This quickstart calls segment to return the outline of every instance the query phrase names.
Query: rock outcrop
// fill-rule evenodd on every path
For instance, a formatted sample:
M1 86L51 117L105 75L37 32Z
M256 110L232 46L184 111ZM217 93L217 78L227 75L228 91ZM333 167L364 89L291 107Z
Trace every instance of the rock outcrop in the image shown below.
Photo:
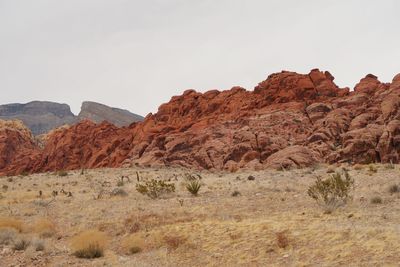
M126 110L121 109L117 108L113 108L99 103L88 101L82 103L80 114L79 112L78 116L79 120L88 119L94 122L99 123L106 121L111 123L119 127L127 126L134 122L141 121L143 120L143 117L132 113Z
M36 172L66 169L129 166L133 164L144 165L178 165L193 168L234 171L240 168L258 169L269 168L292 168L310 166L319 162L334 163L338 162L359 163L382 162L400 162L400 75L395 76L392 83L382 83L370 73L357 84L354 91L350 92L349 88L338 88L334 83L334 77L328 72L324 72L314 69L308 75L285 71L270 75L267 79L256 86L254 91L247 91L239 86L225 91L214 90L203 93L188 89L180 96L175 96L167 103L160 106L157 114L149 114L143 121L120 128L108 123L95 124L89 121L83 121L71 127L56 130L47 136L43 150L36 145L27 146L33 153L15 151L9 154L8 164L0 169L1 174L13 174L23 170ZM23 166L13 160L17 158L21 163L30 162Z
M12 104L0 105L0 119L7 120L11 120L15 119L20 120L31 130L34 135L38 135L46 133L53 129L57 128L63 125L72 125L83 119L89 119L98 122L107 121L118 126L126 126L134 122L143 120L143 117L132 113L128 111L109 107L105 105L93 102L84 102L80 113L77 117L72 113L68 105L45 101L35 101L25 104Z

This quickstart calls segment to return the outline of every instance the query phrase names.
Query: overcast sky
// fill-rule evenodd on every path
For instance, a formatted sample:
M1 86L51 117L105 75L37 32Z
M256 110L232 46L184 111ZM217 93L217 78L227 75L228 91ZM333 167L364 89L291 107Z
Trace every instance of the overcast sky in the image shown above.
M189 88L204 91L211 89L227 89L238 84L250 90L270 74L284 69L305 73L315 67L329 71L336 77L335 81L340 87L352 86L368 73L376 74L381 81L390 82L395 74L400 73L400 0L303 0L103 0L0 0L0 104L16 102L24 103L33 100L47 100L70 104L74 113L79 112L81 101L90 100L125 109L143 115L157 111L158 106Z

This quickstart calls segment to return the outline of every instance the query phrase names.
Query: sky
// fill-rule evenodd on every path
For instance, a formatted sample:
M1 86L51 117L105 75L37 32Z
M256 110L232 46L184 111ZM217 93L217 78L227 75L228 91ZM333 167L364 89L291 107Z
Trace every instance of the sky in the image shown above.
M70 104L73 113L78 113L82 101L90 100L125 109L141 115L157 111L159 105L169 101L172 96L181 94L185 89L193 89L202 92L212 89L224 90L238 85L251 90L271 73L289 70L307 74L312 69L328 70L336 77L335 82L341 87L353 87L365 74L374 73L382 82L390 82L395 75L400 72L400 1L394 0L236 0L49 0L0 0L0 104L11 103L23 103L35 100L44 100Z

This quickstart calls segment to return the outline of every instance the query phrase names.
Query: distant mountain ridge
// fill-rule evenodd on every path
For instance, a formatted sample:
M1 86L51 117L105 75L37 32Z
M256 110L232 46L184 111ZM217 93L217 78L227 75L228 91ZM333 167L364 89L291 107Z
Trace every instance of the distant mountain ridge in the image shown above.
M15 103L11 104L0 105L0 119L7 120L13 120L18 119L22 121L32 132L35 135L46 133L53 129L61 126L67 124L71 125L76 123L83 119L88 119L94 122L99 123L103 121L107 121L119 127L128 125L134 122L143 120L142 116L130 112L126 110L110 107L99 103L88 101L83 102L79 115L77 116L72 113L69 105L54 102L44 101L34 101L24 104Z

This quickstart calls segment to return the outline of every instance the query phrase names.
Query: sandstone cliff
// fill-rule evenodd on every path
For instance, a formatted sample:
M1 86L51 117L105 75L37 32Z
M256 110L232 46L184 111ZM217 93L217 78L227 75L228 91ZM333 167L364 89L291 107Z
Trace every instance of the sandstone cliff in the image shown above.
M199 93L192 90L185 91L181 96L175 96L167 103L160 106L157 113L148 115L143 122L135 123L127 127L119 128L108 123L97 124L87 121L83 121L71 127L57 130L48 136L45 147L41 150L30 145L31 141L26 137L20 141L33 153L14 151L10 156L9 164L0 169L1 174L14 174L25 170L35 172L65 169L128 166L132 164L149 165L178 165L203 169L234 170L241 168L261 169L266 168L288 168L309 166L319 162L340 162L359 163L382 162L400 162L400 75L395 76L392 83L381 83L374 75L368 75L359 82L351 93L348 88L338 88L334 83L332 74L315 69L308 74L300 74L285 71L271 75L255 87L254 92L237 87L222 92L215 90L204 93ZM29 157L29 164L25 165L11 160L16 157L24 164Z

